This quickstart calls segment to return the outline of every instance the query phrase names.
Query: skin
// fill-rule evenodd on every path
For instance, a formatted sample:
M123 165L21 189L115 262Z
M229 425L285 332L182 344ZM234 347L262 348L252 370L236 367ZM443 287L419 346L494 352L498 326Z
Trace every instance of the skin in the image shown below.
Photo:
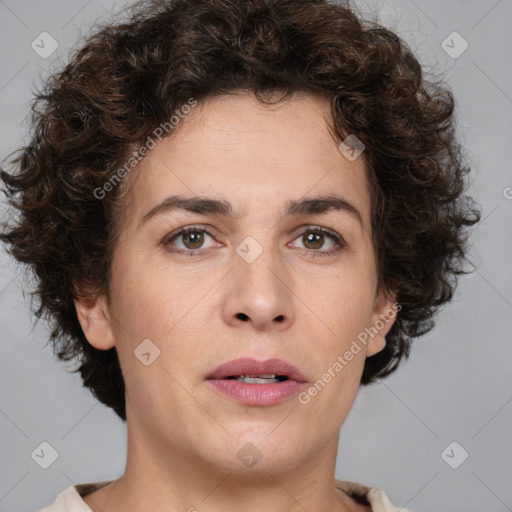
M383 350L391 319L309 403L301 405L296 396L269 407L244 406L217 392L205 381L207 374L226 361L245 356L261 360L278 357L298 366L312 386L361 333L394 307L393 296L377 292L377 275L370 228L370 196L366 179L364 154L352 162L343 156L327 130L328 100L308 94L297 95L278 106L262 106L249 92L212 98L194 108L171 135L157 144L130 177L112 267L109 308L104 296L76 302L77 314L88 341L99 350L116 346L126 383L128 446L126 471L118 480L83 498L92 509L107 512L160 510L219 511L370 511L333 486L339 431L357 395L365 358ZM139 227L142 217L168 195L210 196L231 201L236 219L174 210L158 215ZM286 201L325 194L338 195L353 204L361 213L363 225L344 210L297 217L283 217ZM346 245L332 255L311 256L337 247L329 236L308 242L309 229L319 225L342 235ZM210 232L201 244L182 235L166 246L161 242L178 227L199 225ZM256 239L264 252L249 264L236 253L236 248L248 235ZM160 349L160 356L146 367L133 353L144 339L149 339ZM248 441L257 448L262 458L250 468L242 464L236 454ZM197 251L192 257L173 252L180 249Z

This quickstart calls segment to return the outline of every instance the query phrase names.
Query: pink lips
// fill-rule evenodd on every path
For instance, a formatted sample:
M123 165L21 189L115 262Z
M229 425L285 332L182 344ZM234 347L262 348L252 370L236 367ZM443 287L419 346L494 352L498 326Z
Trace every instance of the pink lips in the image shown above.
M207 377L207 381L217 390L237 401L245 405L262 406L271 405L282 401L299 392L306 382L305 377L296 367L280 359L271 359L264 361L259 361L249 358L240 358L226 363L220 366ZM266 384L244 383L227 377L248 376L255 376L273 374L288 378L280 382Z

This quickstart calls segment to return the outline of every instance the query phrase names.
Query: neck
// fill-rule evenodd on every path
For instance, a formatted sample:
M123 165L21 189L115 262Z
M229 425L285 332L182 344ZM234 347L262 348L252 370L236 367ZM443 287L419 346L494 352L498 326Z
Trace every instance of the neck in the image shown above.
M176 445L163 444L147 433L142 435L128 423L128 453L125 474L115 481L83 499L94 511L109 512L158 510L162 512L173 512L180 510L191 512L232 512L242 510L254 512L276 512L284 510L292 512L322 512L326 510L345 512L357 510L354 502L343 492L335 489L334 474L338 441L337 435L325 446L314 454L285 465L262 459L248 469L241 464L223 467Z

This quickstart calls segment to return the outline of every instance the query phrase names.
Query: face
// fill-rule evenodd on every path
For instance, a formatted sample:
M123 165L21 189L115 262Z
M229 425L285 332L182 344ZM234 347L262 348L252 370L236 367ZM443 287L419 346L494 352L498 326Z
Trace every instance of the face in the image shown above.
M217 97L195 106L175 132L155 145L131 177L120 224L120 235L113 258L109 309L102 298L89 305L77 302L77 312L88 341L100 350L116 346L126 383L126 400L129 435L148 452L190 459L232 471L249 471L248 457L260 458L254 469L289 469L312 461L337 445L337 434L356 396L365 359L385 346L383 336L361 334L375 326L385 336L393 321L381 321L393 308L392 298L377 293L377 275L370 228L370 201L363 155L352 161L344 157L327 131L328 100L310 95L297 96L278 106L262 106L250 94ZM246 374L285 375L275 379L239 382L225 377ZM238 358L252 358L248 366L236 362L220 373L215 369ZM201 197L217 201L178 205L175 196L182 200ZM176 232L187 227L188 233Z

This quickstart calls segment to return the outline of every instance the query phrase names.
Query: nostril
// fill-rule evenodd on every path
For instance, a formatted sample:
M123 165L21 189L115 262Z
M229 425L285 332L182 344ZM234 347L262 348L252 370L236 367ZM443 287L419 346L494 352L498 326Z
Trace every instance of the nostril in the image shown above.
M240 319L245 321L249 319L249 318L246 314L242 313L239 313L235 316Z
M284 321L284 316L282 315L280 315L275 318L276 321L281 323L282 322Z

